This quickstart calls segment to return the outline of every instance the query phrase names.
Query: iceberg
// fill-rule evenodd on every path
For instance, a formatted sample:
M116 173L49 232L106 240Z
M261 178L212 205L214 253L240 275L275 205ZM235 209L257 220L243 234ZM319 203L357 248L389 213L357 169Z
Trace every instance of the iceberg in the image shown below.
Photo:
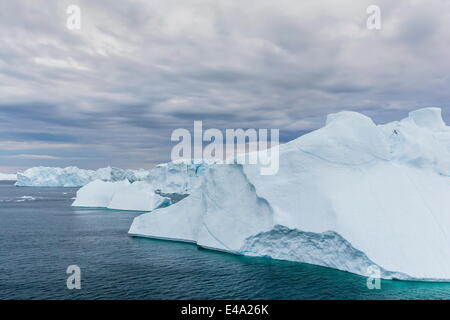
M138 181L131 183L127 180L115 182L111 182L96 180L89 183L77 191L76 199L71 206L78 207L103 208L118 210L139 211L151 211L161 206L170 204L168 199L157 194L151 185L145 182Z
M16 181L17 179L17 175L15 174L10 174L0 173L0 181Z
M147 173L145 170L127 170L111 167L101 168L97 170L87 170L72 166L72 167L61 168L55 167L35 167L28 169L24 172L17 173L17 179L16 186L50 187L82 187L90 182L98 179L108 181L116 181L127 180L131 182L143 179Z
M140 181L144 181L153 185L158 192L169 194L188 194L199 185L199 179L204 173L209 163L189 160L181 160L157 165L149 170L140 169L138 170L126 170L118 168L108 167L95 170L87 170L76 167L68 167L64 168L52 167L36 167L28 169L24 172L18 172L16 186L51 187L82 187L95 180L100 180L113 182L126 180L130 182Z
M279 170L275 175L265 176L260 174L259 165L213 165L208 167L189 196L174 204L136 217L129 230L129 235L190 242L202 247L242 255L258 256L316 264L365 276L373 266L379 267L381 278L392 279L442 281L450 280L450 161L450 128L443 122L440 108L426 108L411 112L406 119L378 126L369 118L359 113L345 111L329 115L324 127L279 146L280 160Z
M82 187L77 193L73 206L80 207L90 207L138 211L150 211L162 206L167 206L186 195L190 194L200 183L200 177L203 176L208 164L200 162L198 164L191 161L182 160L158 165L149 171L141 170L127 175L127 177L116 175L114 179L105 180L95 180Z

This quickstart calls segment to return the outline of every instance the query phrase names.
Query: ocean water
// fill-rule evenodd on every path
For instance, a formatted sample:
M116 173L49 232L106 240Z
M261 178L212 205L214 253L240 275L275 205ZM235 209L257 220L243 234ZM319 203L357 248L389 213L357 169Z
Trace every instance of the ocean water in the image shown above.
M37 188L15 187L9 182L0 182L0 299L450 299L450 283L424 283L418 282L382 281L380 290L369 290L366 285L366 278L348 273L312 265L259 258L237 256L201 249L189 244L129 237L127 231L134 217L140 213L108 210L75 209L70 206L76 193L76 188ZM69 290L66 286L67 275L66 270L69 265L78 265L81 269L81 290Z

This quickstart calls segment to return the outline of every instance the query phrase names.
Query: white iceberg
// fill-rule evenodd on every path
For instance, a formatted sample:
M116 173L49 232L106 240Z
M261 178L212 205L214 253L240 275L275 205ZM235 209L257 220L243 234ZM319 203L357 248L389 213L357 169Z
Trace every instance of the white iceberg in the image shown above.
M129 231L130 235L194 242L200 246L232 253L311 263L365 275L372 266L378 266L383 278L430 280L450 280L450 178L450 128L443 123L439 108L428 108L411 112L408 118L401 121L377 126L366 116L353 112L345 112L329 115L326 126L290 142L280 146L280 164L278 174L271 176L260 175L259 165L213 165L201 179L201 184L186 198L171 206L138 216L134 220Z
M119 210L142 211L151 211L163 205L167 205L169 200L157 194L151 185L145 182L137 182L131 183L127 180L116 182L109 182L98 180L94 180L78 190L75 200L71 206L80 207L105 208Z
M0 181L16 181L17 179L17 175L15 174L10 174L0 173Z

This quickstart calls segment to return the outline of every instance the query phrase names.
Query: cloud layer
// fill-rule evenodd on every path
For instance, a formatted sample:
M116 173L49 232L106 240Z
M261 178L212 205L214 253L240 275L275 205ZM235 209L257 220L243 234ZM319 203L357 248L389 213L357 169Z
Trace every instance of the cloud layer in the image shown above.
M345 109L363 112L381 123L403 117L412 109L427 106L441 106L448 122L450 54L450 3L446 1L376 1L381 10L382 30L366 29L367 8L373 1L297 1L293 0L223 1L192 0L130 1L18 1L0 2L0 171L11 171L37 165L65 166L70 165L92 168L109 165L134 168L147 167L170 158L170 134L174 128L192 129L193 120L203 120L205 127L228 128L280 128L282 140L287 141L324 124L325 114ZM71 3L81 7L81 30L66 29L67 8Z

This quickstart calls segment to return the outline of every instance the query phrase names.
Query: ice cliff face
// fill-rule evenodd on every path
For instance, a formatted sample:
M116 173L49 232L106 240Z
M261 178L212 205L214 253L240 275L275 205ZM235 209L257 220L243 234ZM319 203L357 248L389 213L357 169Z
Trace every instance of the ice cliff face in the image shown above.
M450 274L450 162L450 129L443 123L439 108L428 108L412 112L402 121L377 126L366 116L352 112L342 112L328 116L325 127L280 146L280 169L275 176L261 176L258 165L215 165L208 169L200 185L190 196L175 204L135 218L129 232L132 235L196 242L199 246L235 253L312 263L364 275L371 265L379 266L384 278L435 280L450 280Z
M150 170L143 180L148 182L153 185L154 188L162 193L190 194L192 190L198 186L200 182L200 177L203 176L209 165L203 162L199 163L189 160L179 160L157 165Z
M171 206L169 210L157 210L151 215L141 215L135 219L130 229L130 233L136 235L146 235L163 239L174 239L189 242L194 242L203 247L238 253L242 244L246 238L263 230L270 230L273 223L273 216L272 209L266 201L256 195L254 187L250 184L242 170L241 166L228 165L212 166L203 182L202 187L195 190L190 196ZM232 181L232 187L227 183Z
M363 252L356 249L347 241L337 233L332 231L328 231L321 233L306 232L278 225L273 227L270 231L260 233L248 238L241 249L241 253L245 255L256 256L262 256L280 260L289 260L329 267L364 275L376 264L367 257ZM378 268L380 275L384 278L409 279L407 275L396 272L390 272L384 269Z

